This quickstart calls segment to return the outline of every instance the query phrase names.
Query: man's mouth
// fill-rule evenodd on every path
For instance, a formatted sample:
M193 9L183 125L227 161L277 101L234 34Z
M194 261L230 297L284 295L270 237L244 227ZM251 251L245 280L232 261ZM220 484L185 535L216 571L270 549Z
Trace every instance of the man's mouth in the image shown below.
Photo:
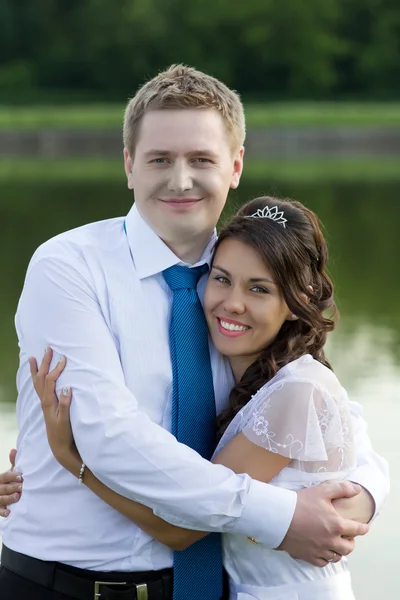
M159 198L160 201L174 208L180 208L189 207L194 205L201 201L204 198L187 197L183 197L185 198Z

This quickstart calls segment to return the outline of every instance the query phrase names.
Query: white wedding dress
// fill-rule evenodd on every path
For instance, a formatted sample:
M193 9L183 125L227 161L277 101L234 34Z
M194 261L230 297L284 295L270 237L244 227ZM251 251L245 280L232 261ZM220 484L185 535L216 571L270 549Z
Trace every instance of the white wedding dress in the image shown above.
M293 460L270 483L293 491L332 479L344 479L356 465L347 395L332 371L315 360L308 354L282 367L275 377L260 389L230 423L217 448L216 453L240 431L254 444ZM223 534L224 563L230 578L230 600L354 600L346 558L337 563L330 563L324 568L315 567L303 561L293 559L286 552L271 550L240 536Z

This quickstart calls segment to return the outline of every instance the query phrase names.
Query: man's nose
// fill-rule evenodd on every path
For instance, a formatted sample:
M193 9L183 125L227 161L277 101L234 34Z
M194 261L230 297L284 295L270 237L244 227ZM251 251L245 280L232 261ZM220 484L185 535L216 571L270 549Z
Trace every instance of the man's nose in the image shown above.
M177 162L170 171L170 178L168 184L168 190L178 193L182 193L186 191L191 190L193 186L192 176L191 175L189 166L181 162Z

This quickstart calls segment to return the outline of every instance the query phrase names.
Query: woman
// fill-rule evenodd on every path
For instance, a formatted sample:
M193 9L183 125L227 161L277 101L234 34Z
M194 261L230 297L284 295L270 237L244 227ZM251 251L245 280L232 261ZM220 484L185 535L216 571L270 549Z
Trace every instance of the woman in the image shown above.
M231 393L229 406L218 418L220 440L212 461L228 466L237 473L246 472L255 479L295 490L334 478L345 478L356 464L346 395L325 357L324 347L328 333L334 329L335 309L332 284L326 273L327 249L316 215L299 203L263 197L248 202L223 230L216 245L204 299L204 308L211 337L217 349L229 358L236 383ZM224 534L225 566L230 578L231 600L249 598L284 600L352 600L353 596L346 561L334 553L321 569L291 558L287 553L265 549L254 540ZM156 517L151 510L116 494L106 487L83 465L74 443L69 421L70 388L64 388L59 403L55 394L55 382L65 366L64 358L46 378L52 352L47 352L39 372L33 358L31 368L35 387L42 401L50 446L57 460L102 499L124 514L150 535L174 549L182 549L208 534L176 528Z

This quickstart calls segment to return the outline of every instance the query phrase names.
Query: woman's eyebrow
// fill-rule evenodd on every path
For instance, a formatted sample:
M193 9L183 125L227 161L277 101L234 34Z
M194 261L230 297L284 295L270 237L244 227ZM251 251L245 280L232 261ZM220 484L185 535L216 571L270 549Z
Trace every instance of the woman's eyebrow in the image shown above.
M258 277L256 278L250 278L248 281L252 283L259 282L265 282L273 285L277 284L272 280L268 278L262 277ZM222 272L228 276L232 275L225 269L224 268L214 264L212 268L216 269Z
M213 264L212 267L214 269L220 270L222 272L229 276L230 276L230 272L225 269L217 265Z
M251 278L250 277L249 282L264 282L275 285L277 284L272 280L268 278L262 277L260 278Z

